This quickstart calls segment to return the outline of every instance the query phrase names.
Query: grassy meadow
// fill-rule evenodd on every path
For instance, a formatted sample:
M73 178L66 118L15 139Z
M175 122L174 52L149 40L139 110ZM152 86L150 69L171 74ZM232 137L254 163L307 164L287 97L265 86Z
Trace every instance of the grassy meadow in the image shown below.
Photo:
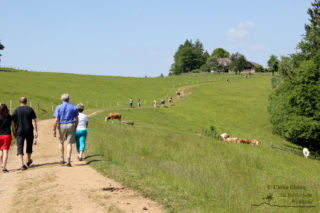
M120 182L163 204L167 212L320 212L320 170L319 161L308 159L286 152L269 148L271 140L275 146L294 150L301 152L301 148L285 141L278 136L272 134L267 112L268 96L272 91L270 77L254 75L249 79L244 79L244 75L239 76L229 75L190 75L159 78L131 78L51 73L29 72L0 68L0 77L4 81L0 86L0 102L17 101L24 95L34 102L40 101L40 119L52 118L52 102L56 105L60 103L60 97L63 92L70 93L71 103L89 102L86 113L103 108L105 111L90 118L85 156L88 164L95 168L103 174ZM262 143L258 146L237 144L220 141L202 133L202 128L209 129L213 125L218 133L227 133L232 137L251 139L257 139ZM192 85L192 80L195 86L186 88L184 93L189 94L179 100L175 98L172 106L152 108L151 101L175 94L179 87ZM103 119L111 112L120 112L123 120L135 121L134 126L108 122ZM269 204L284 206L316 206L314 207L280 207L265 205L255 206L267 201L267 196L272 193L274 198ZM126 104L132 96L134 103L134 108L130 110ZM136 108L136 102L140 97L143 108ZM290 189L290 186L302 186L306 189ZM225 79L229 76L231 81L227 84ZM304 202L308 203L294 203L293 200ZM280 188L287 185L289 189ZM101 107L104 100L105 108ZM207 83L210 78L212 84ZM295 197L301 195L306 197Z
M9 106L12 99L12 111L19 106L19 100L22 95L28 97L28 105L31 105L36 110L39 100L39 111L37 111L38 118L42 119L51 118L54 110L57 105L61 104L60 98L62 93L68 93L70 96L70 102L74 104L81 102L84 103L87 109L125 108L129 106L129 99L133 98L135 107L139 98L143 106L152 106L152 102L155 98L159 101L166 96L171 96L175 95L176 89L182 85L199 84L208 83L209 79L213 81L220 79L225 79L228 75L191 75L151 78L137 78L119 77L105 76L83 75L25 71L17 70L10 68L0 68L0 77L1 81L0 88L0 103L5 103Z
M190 95L174 106L142 109L120 109L116 111L122 114L123 120L134 120L136 125L130 126L107 123L103 119L110 111L91 118L91 126L88 144L87 162L103 173L123 183L164 204L168 211L181 212L319 212L320 174L319 161L307 159L285 152L271 149L270 142L279 147L286 148L302 148L284 141L278 136L271 134L271 127L268 121L267 102L271 89L269 77L256 76L246 80L242 78L231 80L229 84L222 81L193 88L189 91ZM233 137L261 140L261 144L257 146L229 143L198 134L202 131L202 127L208 129L212 124L219 133L226 132ZM297 198L291 194L311 194L311 197L297 199L311 201L317 208L272 207L265 205L256 208L251 205L262 203L271 192L275 198L270 203L274 205L297 206L292 200ZM305 186L306 190L274 189L277 185L294 186Z

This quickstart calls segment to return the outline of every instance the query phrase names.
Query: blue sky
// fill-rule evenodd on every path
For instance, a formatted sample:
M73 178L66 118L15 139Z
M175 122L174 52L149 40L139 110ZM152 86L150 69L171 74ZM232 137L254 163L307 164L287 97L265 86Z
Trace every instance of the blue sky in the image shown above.
M266 62L271 54L279 56L294 53L296 45L301 39L304 32L304 24L308 22L307 10L311 5L311 0L271 0L267 1L247 0L235 0L223 1L203 0L193 1L161 0L110 1L96 0L92 1L76 0L57 0L53 1L33 0L3 0L0 4L0 39L5 48L1 53L1 66L5 66L36 71L63 72L70 73L137 77L167 75L173 60L173 56L180 44L184 43L186 39L199 40L203 43L205 49L211 54L214 49L221 47L232 53L238 52L245 55L248 60L266 66Z

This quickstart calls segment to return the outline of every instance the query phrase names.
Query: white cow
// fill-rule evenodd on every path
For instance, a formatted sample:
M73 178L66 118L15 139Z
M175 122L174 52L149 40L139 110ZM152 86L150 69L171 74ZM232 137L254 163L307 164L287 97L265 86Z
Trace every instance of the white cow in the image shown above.
M229 137L230 136L226 133L224 133L220 135L219 134L218 139L221 137L223 139L225 139Z
M310 151L306 148L304 148L303 151L304 157L307 158L308 158L309 154L310 156Z

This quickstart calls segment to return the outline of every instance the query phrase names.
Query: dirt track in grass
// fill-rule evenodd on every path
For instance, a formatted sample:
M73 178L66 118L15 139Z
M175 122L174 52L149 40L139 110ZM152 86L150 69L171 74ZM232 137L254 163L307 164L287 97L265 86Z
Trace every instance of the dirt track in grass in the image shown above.
M78 161L75 146L73 146L73 152L71 160L72 167L68 167L59 165L60 157L58 146L58 139L52 136L53 119L38 121L38 129L39 137L37 140L37 145L33 146L33 153L32 158L34 162L28 170L24 171L20 171L20 164L16 154L16 145L12 145L10 149L7 168L9 173L0 173L0 213L23 212L89 212L155 212L155 213L164 211L161 205L149 199L143 197L136 192L123 186L119 183L102 175L89 166L90 162L90 156L85 156L85 161ZM94 115L102 111L96 111L90 115ZM110 188L114 190L105 190Z
M109 178L104 176L89 166L91 156L85 156L85 161L78 161L75 147L74 145L71 160L72 168L59 165L60 158L59 145L58 139L53 137L52 133L53 119L37 121L39 137L37 140L37 145L33 145L33 153L32 158L34 161L30 168L25 171L20 171L20 163L16 155L16 144L12 145L9 152L9 157L7 167L9 173L0 173L0 213L23 212L74 212L150 212L155 213L164 211L163 207L159 203L143 197L138 193ZM173 105L178 103L191 94L191 92L186 93L186 90L201 85L190 85L178 88L177 92L180 92L180 98L173 96ZM97 110L89 115L89 117L98 114L106 110ZM164 105L168 106L168 102Z

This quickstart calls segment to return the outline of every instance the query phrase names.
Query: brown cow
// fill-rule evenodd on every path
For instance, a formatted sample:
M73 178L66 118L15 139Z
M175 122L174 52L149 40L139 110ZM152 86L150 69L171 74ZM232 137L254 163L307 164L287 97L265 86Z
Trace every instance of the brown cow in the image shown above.
M250 144L251 144L251 141L246 139L237 139L237 143Z
M118 119L119 121L120 126L121 124L121 114L117 113L110 113L105 119L105 121L109 121L111 118L113 124L113 119Z
M254 141L253 139L251 144L254 145L258 146L260 142L258 140L254 139Z
M229 138L224 138L224 141L230 142L234 142L235 143L237 139L238 138L233 138L227 137Z

